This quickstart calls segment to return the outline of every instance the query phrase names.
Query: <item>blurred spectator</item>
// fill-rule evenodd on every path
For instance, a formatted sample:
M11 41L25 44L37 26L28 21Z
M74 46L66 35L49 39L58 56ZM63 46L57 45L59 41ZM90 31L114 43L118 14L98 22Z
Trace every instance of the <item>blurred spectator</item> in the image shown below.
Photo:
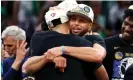
M127 1L117 1L117 3L116 1L114 5L113 3L113 7L112 5L109 11L109 23L108 23L111 28L113 31L112 35L113 34L120 33L122 21L123 21L124 11L124 10L128 8L129 4L129 2Z
M26 31L27 40L26 41L28 42L28 46L29 45L31 37L34 32L34 28L36 23L37 13L38 13L37 10L37 2L35 1L15 1L14 4L14 12L13 10L14 15L13 13L14 17L13 18L16 23L18 20L18 25L24 30Z
M108 73L110 80L123 80L124 78L125 72L129 66L133 63L133 6L131 9L130 7L126 10L125 10L123 18L123 22L121 28L121 33L118 34L107 38L105 40L107 54L104 60L103 59L103 63Z
M12 56L8 58L5 58L2 63L3 64L2 69L3 67L3 72L2 76L3 80L21 80L24 75L22 75L21 68L21 66L25 58L25 56L27 52L27 50L25 48L27 44L28 43L25 43L26 38L25 31L20 28L17 26L10 26L6 28L2 33L2 37L5 50Z
M102 2L98 1L93 2L93 0L90 4L94 12L95 16L94 17L94 21L92 29L95 33L96 32L102 33L105 28L106 22L105 16L101 14L103 13L101 13L102 11ZM104 35L101 36L104 37Z

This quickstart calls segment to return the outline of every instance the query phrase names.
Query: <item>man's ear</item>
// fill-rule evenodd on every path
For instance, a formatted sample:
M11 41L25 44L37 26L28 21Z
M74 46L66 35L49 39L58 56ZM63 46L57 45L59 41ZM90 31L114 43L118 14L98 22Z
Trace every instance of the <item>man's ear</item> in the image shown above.
M94 24L90 23L89 22L89 26L88 30L89 32L92 31L92 25Z
M93 23L89 23L92 28Z

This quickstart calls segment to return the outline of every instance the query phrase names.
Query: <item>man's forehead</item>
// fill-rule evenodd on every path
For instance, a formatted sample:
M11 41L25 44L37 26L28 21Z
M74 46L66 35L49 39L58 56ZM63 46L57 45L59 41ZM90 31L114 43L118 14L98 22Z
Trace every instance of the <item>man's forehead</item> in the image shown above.
M126 20L125 21L129 23L131 25L133 25L133 17L128 17L124 19Z
M3 40L5 41L3 42L8 41L16 41L14 37L12 36L8 36L4 38Z

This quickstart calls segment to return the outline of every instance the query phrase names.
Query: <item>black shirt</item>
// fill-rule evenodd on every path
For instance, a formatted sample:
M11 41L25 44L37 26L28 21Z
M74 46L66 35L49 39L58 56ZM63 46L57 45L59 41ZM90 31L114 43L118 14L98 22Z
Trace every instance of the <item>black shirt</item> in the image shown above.
M91 44L97 43L106 49L105 43L103 38L99 35L87 35L83 37L85 38L85 39L91 42L93 43ZM93 74L88 74L90 75L89 78L89 80L91 75L91 80L97 80L96 76ZM103 64L101 63L98 64L97 62L97 66L96 64L94 72L96 72L96 70Z
M35 73L35 76L36 80L45 80L43 79L48 80L88 80L89 76L90 76L89 73L92 74L93 74L94 70L95 70L95 66L98 64L94 63L91 63L80 60L70 56L64 55L63 55L67 60L67 67L65 68L65 72L63 72L63 73L59 71L59 70L55 68L54 63L47 63L42 69ZM84 47L82 46L86 47L90 47L93 45L90 42L78 36L77 36L70 34L61 34L57 32L51 31L44 31L36 33L35 33L32 38L31 43L31 48L30 52L32 56L36 56L41 55L49 49L55 47L64 45L65 46L69 46Z
M93 43L93 44L96 43L97 43L106 49L106 46L103 38L99 35L86 35L84 38L89 41Z
M125 74L124 79L125 80L133 80L133 64L129 66Z
M115 35L115 36L110 37L106 39L105 40L107 54L104 60L103 59L103 63L106 69L109 76L110 80L113 79L123 79L124 77L125 72L127 68L128 67L132 64L130 63L133 63L133 46L125 44L122 39L122 38L119 37L119 35Z

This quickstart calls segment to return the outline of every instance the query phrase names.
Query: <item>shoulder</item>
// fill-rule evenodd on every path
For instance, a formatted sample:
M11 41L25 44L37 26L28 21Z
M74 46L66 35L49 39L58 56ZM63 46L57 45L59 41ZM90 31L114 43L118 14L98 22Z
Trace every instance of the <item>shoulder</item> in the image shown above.
M31 42L38 42L42 40L45 36L48 31L38 31L40 32L36 32L32 35Z
M35 32L32 37L37 37L45 35L48 31L37 31L39 32Z
M119 35L113 35L115 36L111 36L105 39L105 41L109 40L113 41L111 40L115 40L119 38Z
M70 38L66 40L69 41L70 41L74 44L75 42L77 45L81 45L85 46L85 44L88 46L92 46L92 43L91 42L87 40L82 37L74 35L70 35L69 37Z
M3 63L3 68L4 70L8 70L11 66L13 63L15 59L16 58L14 58L10 57L12 58L7 58L2 61Z
M115 43L113 44L117 43L117 45L120 41L119 35L116 35L109 37L105 39L105 43L108 44L110 44Z
M32 37L32 39L38 39L36 40L41 39L47 37L53 36L51 37L61 35L63 35L55 31L51 31L47 30L49 31L39 31L34 33Z
M103 40L103 38L99 35L87 35L86 34L85 39L89 40L93 39L91 40Z

